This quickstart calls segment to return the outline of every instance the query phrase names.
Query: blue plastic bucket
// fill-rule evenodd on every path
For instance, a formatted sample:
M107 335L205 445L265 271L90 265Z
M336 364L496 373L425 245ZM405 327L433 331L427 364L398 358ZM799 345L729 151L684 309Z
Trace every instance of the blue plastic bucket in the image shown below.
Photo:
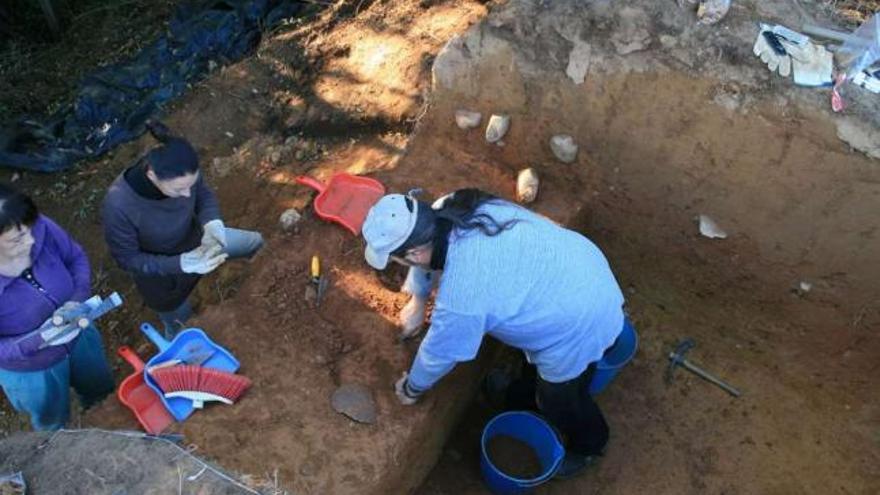
M603 391L624 366L631 361L637 351L638 345L638 336L633 326L627 317L625 318L623 328L619 336L611 348L606 351L601 360L596 363L596 367L591 381L589 387L589 391L592 396Z
M533 413L521 411L512 411L497 415L484 426L481 441L481 469L485 483L494 494L517 494L526 493L533 488L551 479L561 464L565 454L564 449L554 429L545 421ZM488 455L488 442L497 435L504 435L512 437L525 443L533 449L541 463L542 472L539 476L529 479L521 479L510 476L503 472L494 465Z

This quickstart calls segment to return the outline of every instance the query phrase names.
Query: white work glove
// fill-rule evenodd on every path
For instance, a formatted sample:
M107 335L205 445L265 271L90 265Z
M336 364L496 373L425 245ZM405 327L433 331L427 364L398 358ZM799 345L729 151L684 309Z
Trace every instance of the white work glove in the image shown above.
M425 298L421 298L417 296L412 296L408 303L402 309L400 315L400 324L402 328L401 339L407 339L413 337L418 334L424 324L427 301Z
M203 235L201 241L202 246L209 247L214 245L218 245L224 248L227 246L226 230L223 221L218 219L207 222L203 227Z
M833 84L833 56L825 47L808 42L801 45L784 40L781 41L792 59L792 69L794 82L799 85L808 87L829 86Z
M53 312L53 319L58 318L55 322L56 324L60 324L60 322L66 321L74 317L88 312L88 308L83 308L83 303L75 301L68 301Z
M87 318L81 318L69 323L76 326L74 330L61 337L56 339L56 337L69 328L67 325L55 326L52 322L54 315L42 325L48 325L47 329L40 332L41 339L50 346L56 346L65 344L70 342L76 338L84 328L88 328L89 323Z
M226 260L228 256L223 250L222 246L215 244L210 247L201 246L195 249L180 255L180 268L184 273L197 274L206 274L212 272Z
M764 32L768 32L772 34L771 27L763 24L753 47L753 53L760 58L767 66L771 72L777 72L784 77L788 77L791 73L791 57L787 54L778 54L773 48L764 36Z
M408 373L404 372L400 379L395 384L395 393L399 401L403 405L414 405L422 394L422 392L417 392L410 387L408 383Z

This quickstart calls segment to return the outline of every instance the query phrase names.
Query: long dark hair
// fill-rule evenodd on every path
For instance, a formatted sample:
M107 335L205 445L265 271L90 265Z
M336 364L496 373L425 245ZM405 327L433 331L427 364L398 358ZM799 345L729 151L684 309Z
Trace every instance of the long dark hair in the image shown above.
M148 121L146 127L150 133L161 145L154 148L148 152L144 158L148 167L154 172L159 179L164 180L173 179L197 172L199 169L198 154L187 140L173 135L167 126L157 121Z
M518 220L511 220L501 223L486 212L478 212L479 207L487 203L502 201L498 197L476 188L467 188L455 191L452 195L444 200L440 208L434 213L439 222L449 222L456 232L463 234L476 229L480 230L482 234L493 237L511 228L516 224Z
M15 227L20 229L22 225L28 226L32 226L37 219L39 212L34 202L29 196L6 184L0 183L0 234L5 233L6 231Z
M500 222L489 214L477 210L484 204L503 201L496 196L475 188L464 188L456 191L444 199L436 211L430 204L413 199L408 199L407 205L412 209L410 202L418 201L418 217L412 232L407 240L397 249L392 254L403 258L407 250L433 242L433 251L431 265L433 269L443 269L450 235L454 228L457 235L466 235L470 232L477 231L487 236L494 237L513 227L519 220Z

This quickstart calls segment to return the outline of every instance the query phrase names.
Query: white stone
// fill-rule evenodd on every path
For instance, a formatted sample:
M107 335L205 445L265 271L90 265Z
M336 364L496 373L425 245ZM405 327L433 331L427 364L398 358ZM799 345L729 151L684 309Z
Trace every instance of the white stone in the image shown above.
M533 202L537 196L540 183L538 176L534 169L530 167L520 171L517 178L516 193L516 197L517 201L524 204Z
M728 234L717 225L716 222L706 215L700 214L698 218L699 224L699 232L705 237L713 239L725 239Z
M578 146L574 141L574 137L567 135L556 135L550 138L550 148L556 158L565 163L571 163L575 161L578 151Z
M481 113L467 110L457 110L455 113L455 121L457 126L461 129L465 130L475 128L479 126L481 121L482 116Z
M288 232L292 232L296 230L300 221L302 217L300 213L294 208L291 208L284 211L279 218L279 222L281 227L283 231Z
M700 23L707 25L717 24L727 13L730 7L730 0L704 0L700 2L697 12L697 16Z
M566 69L566 75L576 84L582 84L585 80L590 65L591 47L589 44L579 40L575 40L574 46L569 54L569 58L568 65Z
M500 141L508 131L510 123L510 117L506 115L492 115L490 118L486 129L485 136L486 142L493 143Z

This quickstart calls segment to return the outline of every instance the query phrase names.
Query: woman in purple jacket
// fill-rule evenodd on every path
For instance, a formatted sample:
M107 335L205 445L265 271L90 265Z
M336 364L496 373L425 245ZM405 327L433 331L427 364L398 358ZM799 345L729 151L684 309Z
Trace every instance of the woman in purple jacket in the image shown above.
M47 217L40 215L31 198L0 183L0 386L15 409L30 414L32 427L36 430L51 430L63 428L69 416L69 387L74 386L85 409L101 399L114 390L113 377L105 358L101 338L94 326L47 343L48 333L37 330L62 308L75 306L90 296L90 268L88 259L80 246L62 229Z

